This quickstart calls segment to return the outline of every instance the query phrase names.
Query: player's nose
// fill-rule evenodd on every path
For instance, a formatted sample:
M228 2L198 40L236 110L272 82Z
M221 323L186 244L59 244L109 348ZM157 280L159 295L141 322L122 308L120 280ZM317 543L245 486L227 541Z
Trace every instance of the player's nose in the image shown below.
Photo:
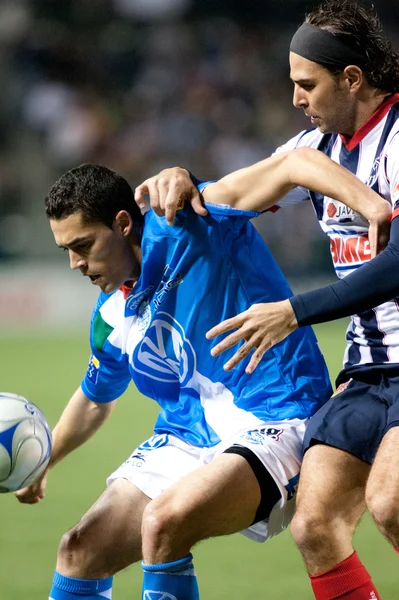
M293 103L294 107L299 108L304 108L309 105L307 100L306 95L303 91L298 88L294 88L293 99Z
M79 269L85 266L85 262L80 255L76 253L71 250L69 250L70 268L73 270Z

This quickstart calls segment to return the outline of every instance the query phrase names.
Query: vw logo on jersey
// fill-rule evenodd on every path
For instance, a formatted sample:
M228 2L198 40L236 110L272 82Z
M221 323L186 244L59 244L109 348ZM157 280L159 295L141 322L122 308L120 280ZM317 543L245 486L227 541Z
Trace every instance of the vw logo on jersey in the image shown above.
M143 599L146 600L177 600L177 598L173 595L167 592L160 591L146 590L144 592Z
M169 314L165 312L159 312L146 331L142 340L135 348L132 359L132 367L135 371L153 379L167 383L175 383L179 381L181 386L186 385L191 379L196 369L196 356L190 341L186 339L184 330L180 323Z

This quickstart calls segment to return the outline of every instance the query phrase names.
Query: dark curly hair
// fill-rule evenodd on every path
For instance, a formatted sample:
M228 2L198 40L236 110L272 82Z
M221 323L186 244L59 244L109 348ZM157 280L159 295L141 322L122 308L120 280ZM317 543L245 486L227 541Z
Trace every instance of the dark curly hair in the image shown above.
M81 214L84 223L97 222L104 223L107 227L112 228L115 217L120 210L126 210L131 215L133 222L133 229L136 235L140 240L142 231L144 219L135 201L132 189L127 181L121 176L104 166L89 164L83 164L65 173L51 188L45 200L45 209L46 215L49 219L60 220L78 212Z
M399 55L393 48L391 43L383 33L381 21L373 6L367 8L355 0L329 0L315 8L306 15L305 21L337 35L351 47L363 55L366 59L363 72L368 83L373 87L391 93L399 92Z

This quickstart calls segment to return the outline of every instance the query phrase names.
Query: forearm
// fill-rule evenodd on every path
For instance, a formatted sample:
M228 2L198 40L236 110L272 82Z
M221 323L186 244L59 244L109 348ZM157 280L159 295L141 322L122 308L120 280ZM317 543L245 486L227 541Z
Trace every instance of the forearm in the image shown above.
M79 387L69 401L53 431L53 443L52 454L49 467L52 467L60 461L71 452L86 442L101 426L107 419L111 413L117 401L104 404L98 404L93 402L87 398L80 387Z
M309 325L341 318L370 309L399 295L399 218L395 218L392 224L391 231L391 240L387 248L374 259L343 279L323 288L317 289L307 293L297 295L290 299L291 304L298 322L299 326Z
M382 222L390 219L391 211L391 205L357 178L351 172L334 162L321 152L311 148L304 147L288 153L285 168L289 171L291 183L304 187L337 200L341 202L363 216L370 222Z
M340 201L362 215L370 222L383 222L390 219L391 205L369 188L350 172L336 163L319 151L311 148L303 147L275 155L253 165L230 174L205 188L203 195L205 201L218 204L227 204L243 210L261 212L271 207L295 187L303 187Z

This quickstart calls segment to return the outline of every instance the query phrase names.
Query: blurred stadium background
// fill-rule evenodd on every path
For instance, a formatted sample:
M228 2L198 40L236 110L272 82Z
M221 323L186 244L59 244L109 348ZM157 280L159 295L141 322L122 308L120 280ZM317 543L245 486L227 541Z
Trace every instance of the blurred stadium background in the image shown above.
M268 156L277 146L310 124L292 105L292 87L288 75L288 43L306 10L316 2L297 0L109 0L0 0L0 300L0 389L23 394L41 406L53 426L66 400L77 386L85 370L89 352L87 334L89 316L97 291L67 269L66 258L56 249L43 212L43 198L53 182L64 171L85 161L102 163L124 174L133 186L160 169L175 164L189 167L200 179L216 178ZM150 434L156 406L130 389L114 416L93 441L59 466L51 477L47 500L36 507L20 506L11 495L2 497L2 532L0 548L1 598L40 600L47 598L59 537L79 518L103 488L105 476ZM296 600L311 598L304 568L288 534L283 535L262 547L238 536L205 542L195 552L203 599L213 600L248 597L282 599L295 593ZM310 206L300 206L259 218L257 225L296 291L333 278L327 243L318 226ZM398 598L397 557L366 517L357 534L357 546L385 600ZM344 322L317 328L333 378L341 366ZM135 566L116 578L114 598L139 598L141 571ZM374 3L394 44L398 46L399 3L379 0Z

